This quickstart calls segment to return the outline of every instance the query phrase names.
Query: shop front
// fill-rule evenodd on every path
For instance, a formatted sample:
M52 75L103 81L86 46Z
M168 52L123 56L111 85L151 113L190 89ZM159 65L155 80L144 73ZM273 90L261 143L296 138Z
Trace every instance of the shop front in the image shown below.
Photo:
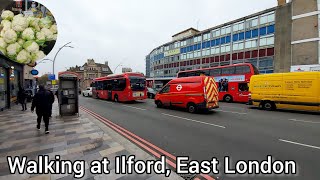
M23 87L23 76L22 78L23 72L23 65L12 61L4 56L0 55L0 111L2 111L5 109L10 108L11 105L17 102L17 96L19 89L19 87Z

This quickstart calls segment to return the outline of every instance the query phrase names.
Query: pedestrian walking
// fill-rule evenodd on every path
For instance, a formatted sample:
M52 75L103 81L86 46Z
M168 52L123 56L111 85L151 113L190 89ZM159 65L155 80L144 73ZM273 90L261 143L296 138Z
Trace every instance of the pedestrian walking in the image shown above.
M28 110L27 109L27 104L26 106L27 101L27 97L25 96L27 96L24 89L21 87L19 87L18 95L17 99L18 97L18 101L22 106L22 111Z
M51 101L52 103L51 95L49 91L45 90L44 86L40 85L39 88L39 90L34 97L32 104L31 110L33 113L35 108L36 109L37 119L37 129L40 130L40 126L42 118L45 124L45 133L48 134L49 132L49 121L50 111Z

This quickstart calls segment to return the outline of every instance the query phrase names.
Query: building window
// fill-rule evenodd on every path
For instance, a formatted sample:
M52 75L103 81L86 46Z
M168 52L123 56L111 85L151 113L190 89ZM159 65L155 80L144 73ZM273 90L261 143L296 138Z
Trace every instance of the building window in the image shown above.
M226 45L226 52L230 52L230 45Z
M215 31L215 37L221 36L220 35L220 29L219 29Z
M221 53L222 53L226 52L225 45L222 45L221 48Z
M256 18L252 20L252 25L251 23L252 27L254 27L258 26L258 18Z
M267 38L267 45L273 45L274 43L274 36Z
M268 18L266 17L268 16L261 16L260 19L260 24L264 24L267 23Z
M274 33L275 29L274 31L274 25L271 25L267 27L267 34L271 34Z
M261 27L260 30L259 34L261 35L259 36L263 36L266 35L267 28L265 27Z
M209 47L206 51L206 56L209 56L210 55L210 51Z
M244 38L244 32L240 32L242 33L239 33L239 40L243 40Z
M226 34L230 34L231 32L231 26L227 26L229 27L226 27Z
M257 47L257 40L256 39L254 40L247 40L245 43L245 47L246 49L250 48L254 48Z
M211 49L211 55L215 54L215 48L213 46Z

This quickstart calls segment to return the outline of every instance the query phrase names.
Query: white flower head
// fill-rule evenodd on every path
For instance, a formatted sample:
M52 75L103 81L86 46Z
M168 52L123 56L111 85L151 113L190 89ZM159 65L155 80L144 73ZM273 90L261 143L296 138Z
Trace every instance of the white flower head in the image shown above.
M9 29L9 30L4 31L4 33L3 37L6 43L14 43L17 39L17 34L13 29Z
M23 49L24 50L21 50L18 54L16 58L16 61L20 63L27 64L31 62L31 56L29 52Z
M26 18L21 15L22 16L18 15L14 17L12 21L12 29L18 32L21 32L25 30L28 26L28 22Z
M34 40L35 38L35 34L32 28L27 28L23 31L22 36L22 38L25 40Z
M27 51L31 53L35 53L35 52L39 51L39 45L34 41L28 41L24 43L23 48Z
M8 45L7 49L5 50L7 50L7 54L9 58L14 59L16 58L16 56L20 51L22 47L16 42L15 43Z
M1 17L3 20L12 20L14 16L14 13L12 11L6 10L2 12Z

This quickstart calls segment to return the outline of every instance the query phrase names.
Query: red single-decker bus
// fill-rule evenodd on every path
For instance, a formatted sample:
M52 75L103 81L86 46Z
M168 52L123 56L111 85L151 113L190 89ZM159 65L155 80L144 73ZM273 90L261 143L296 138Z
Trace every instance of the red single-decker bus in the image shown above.
M249 93L248 89L251 76L260 73L255 66L249 63L240 63L242 64L237 64L224 66L220 66L193 70L184 71L180 71L177 76L178 78L183 77L196 76L205 75L214 77L218 87L219 91L219 100L227 102L248 102L249 98Z
M115 75L111 75L104 77L94 79L93 84L93 97L97 98L102 99L110 100L118 102L122 102L138 100L143 100L147 98L146 78L145 78L143 74L139 73L123 73L125 74Z

